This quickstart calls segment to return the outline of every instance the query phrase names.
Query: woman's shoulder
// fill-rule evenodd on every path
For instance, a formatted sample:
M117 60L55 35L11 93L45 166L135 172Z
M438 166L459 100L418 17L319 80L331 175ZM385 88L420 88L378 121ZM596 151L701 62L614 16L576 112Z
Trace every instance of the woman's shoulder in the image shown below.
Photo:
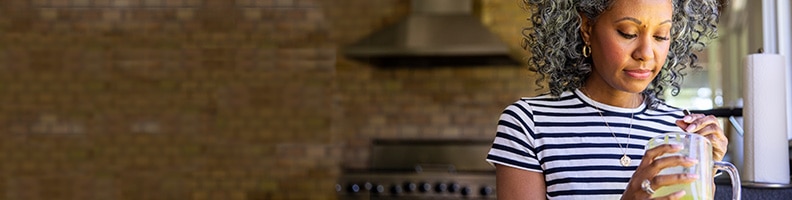
M513 109L518 108L525 111L532 110L536 108L560 108L567 107L571 105L578 105L582 102L577 98L573 92L565 92L560 95L556 96L548 94L544 94L532 97L523 97L518 100L507 107L507 109Z
M564 92L557 96L549 94L541 94L537 96L531 97L523 97L518 100L518 102L523 102L531 104L544 104L556 102L560 102L567 101L571 99L576 99L576 95L572 92L566 91L568 92Z
M684 109L682 108L681 108L667 104L665 101L660 100L660 101L655 102L650 108L651 109L647 109L647 114L654 115L670 115L676 117L681 117L684 115L682 110Z

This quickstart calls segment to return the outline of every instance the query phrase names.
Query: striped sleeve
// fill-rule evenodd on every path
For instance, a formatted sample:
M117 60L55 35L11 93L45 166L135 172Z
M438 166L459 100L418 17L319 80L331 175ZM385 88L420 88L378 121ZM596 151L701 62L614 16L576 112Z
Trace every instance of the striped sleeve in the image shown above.
M499 164L525 170L540 172L542 171L538 160L534 142L535 134L533 115L530 105L524 101L518 101L505 109L501 115L497 125L497 132L492 146L487 156L487 162L493 164Z

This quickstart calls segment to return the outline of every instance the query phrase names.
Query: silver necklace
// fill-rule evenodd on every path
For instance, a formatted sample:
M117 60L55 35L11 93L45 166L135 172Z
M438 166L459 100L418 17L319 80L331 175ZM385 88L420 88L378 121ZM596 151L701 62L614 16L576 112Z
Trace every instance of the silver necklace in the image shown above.
M606 127L609 129L612 134L612 136L616 141L620 148L623 153L623 155L620 160L620 164L625 167L629 166L631 162L631 158L627 155L626 151L629 147L629 142L631 135L632 126L632 122L634 115L634 113L631 114L630 125L629 124L628 137L628 142L625 143L625 148L624 146L623 148L621 143L615 135L615 133L611 128L608 123L605 119L603 115L601 110L595 106L594 106L597 112L605 123Z
M629 166L631 163L631 158L627 155L626 151L629 147L629 142L631 136L631 132L633 123L633 119L635 112L631 113L631 117L630 119L628 132L628 136L627 138L628 142L625 143L625 147L622 147L622 144L615 135L615 133L609 125L609 123L605 119L603 115L601 110L596 106L592 104L592 105L600 116L606 126L612 134L612 136L619 146L623 154L623 155L620 160L620 164L625 167ZM585 95L588 92L584 92Z

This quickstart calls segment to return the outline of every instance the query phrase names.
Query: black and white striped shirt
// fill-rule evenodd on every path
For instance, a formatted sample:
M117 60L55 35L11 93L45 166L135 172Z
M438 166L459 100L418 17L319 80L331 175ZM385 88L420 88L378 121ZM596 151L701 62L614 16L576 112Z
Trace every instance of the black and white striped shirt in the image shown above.
M644 103L637 108L620 108L597 102L585 96L578 89L573 92L564 92L557 98L542 96L531 98L524 98L507 107L503 112L498 123L497 132L493 145L487 156L487 162L545 174L548 199L619 199L631 177L643 157L645 145L651 137L668 132L681 131L674 121L683 117L681 110L662 103L654 109L648 109ZM622 166L619 161L626 147L626 154L633 160L628 167ZM630 123L633 112L632 129L630 132ZM598 114L597 109L602 111L603 117ZM607 120L610 130L603 120Z

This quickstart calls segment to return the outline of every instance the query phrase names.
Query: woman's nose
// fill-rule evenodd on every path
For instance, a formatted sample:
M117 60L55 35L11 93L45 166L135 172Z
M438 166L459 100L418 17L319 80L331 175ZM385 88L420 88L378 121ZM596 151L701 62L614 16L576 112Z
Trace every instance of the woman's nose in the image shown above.
M654 58L654 45L651 38L641 37L643 38L636 42L638 42L638 46L634 50L632 54L633 59L643 62L651 60L655 59Z

